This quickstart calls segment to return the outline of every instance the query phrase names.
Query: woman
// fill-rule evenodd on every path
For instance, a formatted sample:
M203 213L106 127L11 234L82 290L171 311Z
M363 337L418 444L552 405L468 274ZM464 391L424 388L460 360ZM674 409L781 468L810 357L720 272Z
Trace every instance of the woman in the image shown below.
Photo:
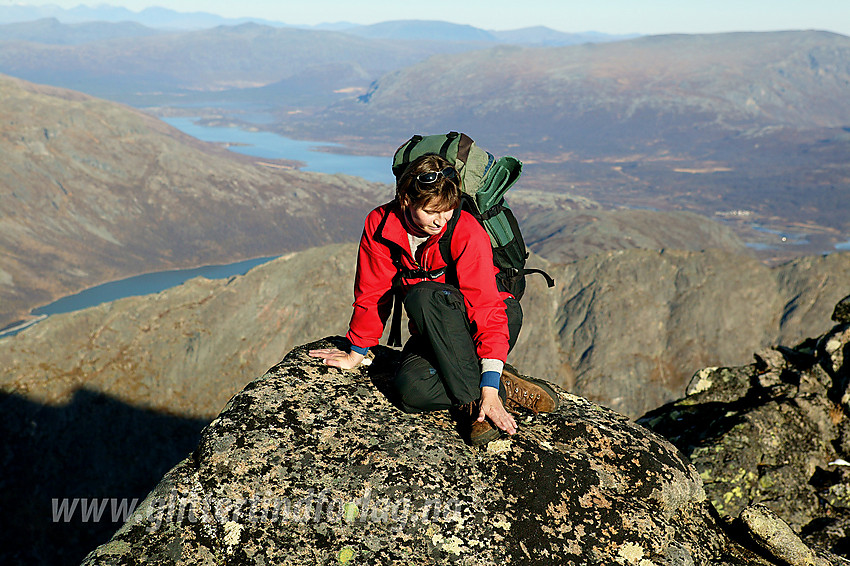
M557 409L557 395L546 383L522 379L504 368L506 358L517 337L523 319L519 303L508 293L498 291L489 236L475 218L459 208L461 197L460 177L452 165L439 155L427 154L411 162L397 182L396 199L371 211L366 220L358 254L354 308L347 335L352 347L347 353L338 349L312 350L309 355L324 359L325 364L349 370L362 362L370 347L378 344L392 307L394 292L399 288L404 296L404 307L410 319L411 337L402 351L402 362L393 382L404 411L413 412L458 408L465 417L466 434L471 444L481 444L498 437L500 430L512 435L518 430L515 418L505 409L505 401L512 408L519 406L539 412ZM450 222L454 222L448 265L440 252L439 241Z

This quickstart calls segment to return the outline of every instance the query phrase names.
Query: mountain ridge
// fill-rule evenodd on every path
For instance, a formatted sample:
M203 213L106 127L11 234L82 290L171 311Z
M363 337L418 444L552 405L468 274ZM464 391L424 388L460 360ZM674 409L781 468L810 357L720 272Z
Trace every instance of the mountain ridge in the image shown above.
M54 17L24 23L10 24L0 24L0 37L5 41L15 40L36 43L63 45L73 45L119 38L143 37L162 33L162 32L134 22L110 23L97 22L70 24L64 24Z
M21 318L29 309L98 283L157 269L184 267L274 255L315 244L354 240L362 229L361 219L388 187L351 177L298 172L284 162L246 157L200 142L139 111L74 92L0 76L0 93L7 119L0 127L0 148L4 155L4 179L0 184L0 244L6 257L0 270L0 327ZM343 216L331 219L330 208Z
M719 250L700 252L635 249L603 252L559 266L534 256L531 264L546 269L557 281L551 290L538 278L531 275L523 302L525 324L511 358L513 364L624 414L635 416L680 396L694 371L708 365L745 363L751 353L777 343L794 343L824 330L822 322L843 291L842 276L850 271L850 253L797 260L773 269L745 256ZM184 416L211 417L235 391L288 348L330 330L343 335L349 319L357 244L347 243L297 252L259 266L244 275L225 280L196 279L152 296L131 297L77 312L54 315L14 336L0 339L0 383L4 392L26 392L33 400L56 404L83 387L146 407ZM49 382L43 381L45 348L52 351ZM204 382L185 382L186 374L206 374Z
M769 124L797 127L841 127L850 123L850 110L833 99L827 107L800 104L801 90L814 86L824 91L808 93L817 97L846 87L848 73L842 64L850 51L850 38L829 32L800 32L793 31L684 35L650 36L613 43L547 48L497 47L468 54L431 59L387 76L373 86L369 93L358 99L359 105L348 102L347 106L395 117L405 112L405 107L393 103L393 97L403 95L417 107L417 116L430 114L436 118L466 104L466 100L483 92L499 93L478 115L485 116L511 109L523 95L529 106L539 99L548 101L543 107L548 113L552 100L545 98L553 92L563 93L564 97L556 102L559 113L554 116L557 122L568 116L567 111L582 112L611 107L628 119L635 118L640 108L667 102L687 107L696 115L726 107L730 124L749 116L770 118ZM754 106L747 101L758 93L747 93L748 83L755 80L776 82L775 92L764 92ZM789 66L823 76L820 81L792 77L782 78L783 66ZM454 83L459 91L454 101L435 94L445 87L445 83ZM441 78L414 88L409 77L424 74ZM619 91L640 97L627 105L616 97ZM736 81L711 83L712 77L728 72ZM535 79L534 89L528 89L523 77ZM502 72L492 73L492 64L497 60ZM430 130L442 128L426 122L420 126ZM785 100L791 113L780 112ZM435 112L436 106L447 105L444 112ZM690 88L688 83L702 84L700 89ZM591 90L596 94L593 98L584 95ZM510 137L503 145L517 142ZM782 95L780 85L790 91ZM508 82L503 81L506 75L514 78ZM646 99L647 94L654 94L655 99ZM462 75L473 80L460 81ZM724 62L728 69L717 68ZM745 75L749 81L737 81ZM772 114L763 114L769 106ZM819 63L816 54L824 58ZM776 76L765 73L772 70Z

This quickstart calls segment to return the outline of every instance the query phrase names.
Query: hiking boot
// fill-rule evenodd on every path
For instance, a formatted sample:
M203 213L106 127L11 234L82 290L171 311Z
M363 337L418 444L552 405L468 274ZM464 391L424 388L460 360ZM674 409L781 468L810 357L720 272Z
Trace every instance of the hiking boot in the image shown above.
M458 408L460 423L463 432L467 437L468 442L474 446L481 445L498 438L501 434L499 430L493 426L491 422L487 418L482 422L477 421L479 413L479 401L473 401Z
M508 396L505 401L505 407L509 409L524 408L536 413L556 411L560 405L559 397L553 388L544 380L526 376L520 376L518 371L506 363L500 378Z

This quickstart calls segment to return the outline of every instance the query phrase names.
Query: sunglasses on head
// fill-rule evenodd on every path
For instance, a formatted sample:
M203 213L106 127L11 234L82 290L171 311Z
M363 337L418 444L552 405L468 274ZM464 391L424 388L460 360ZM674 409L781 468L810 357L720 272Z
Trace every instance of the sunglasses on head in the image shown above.
M437 181L441 177L448 179L453 179L456 175L456 170L451 165L439 171L437 171L422 173L416 176L417 181L423 184L431 184Z

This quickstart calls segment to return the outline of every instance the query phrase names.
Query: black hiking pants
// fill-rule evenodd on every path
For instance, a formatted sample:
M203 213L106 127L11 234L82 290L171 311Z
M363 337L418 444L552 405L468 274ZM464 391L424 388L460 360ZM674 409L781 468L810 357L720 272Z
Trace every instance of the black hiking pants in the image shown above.
M480 399L481 371L462 294L455 286L426 280L412 287L403 301L405 310L418 331L408 341L403 348L402 361L393 383L404 411L412 413L445 409ZM509 332L509 347L513 349L522 323L522 312L519 302L512 298L505 301ZM499 393L504 402L505 396L504 387L500 385Z

